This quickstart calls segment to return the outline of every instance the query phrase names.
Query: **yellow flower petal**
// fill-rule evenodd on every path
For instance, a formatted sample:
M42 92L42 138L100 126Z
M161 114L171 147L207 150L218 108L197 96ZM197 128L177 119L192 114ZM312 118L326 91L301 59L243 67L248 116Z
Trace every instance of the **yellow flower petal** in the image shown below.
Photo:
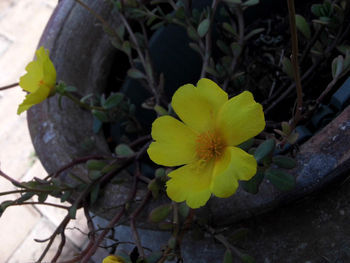
M170 198L175 201L178 202L186 201L187 205L192 208L198 208L202 206L207 202L210 197L211 193L210 188L211 181L213 168L213 162L204 162L199 161L183 166L173 171L167 175L172 178L166 183L167 187L167 193Z
M202 79L197 83L197 87L189 84L183 86L178 89L173 96L172 101L172 106L177 114L184 123L198 132L205 132L214 127L215 119L216 115L220 108L228 99L227 93L220 88L216 83L208 79Z
M56 83L56 71L52 62L49 58L49 54L47 50L47 56L45 60L43 60L43 66L44 76L43 81L47 86L54 87Z
M152 137L156 142L152 142L147 152L151 160L158 164L168 166L177 166L189 163L195 160L196 156L196 150L195 150L197 134L192 130L181 122L172 117L168 116L162 116L155 120L152 126Z
M39 103L43 101L49 96L50 90L49 88L41 88L36 91L36 92L28 94L26 96L24 100L19 106L17 112L17 114L21 114L23 112L27 110L34 105Z
M246 91L227 101L222 107L219 113L217 122L218 128L224 137L229 146L235 146L257 135L263 130L265 126L265 122L263 110L260 104L255 102L253 96L250 92Z
M20 80L19 84L23 90L30 92L35 92L39 87L39 83L41 79L42 81L43 75L43 70L41 65L36 61L32 61L27 65L26 69L27 73L20 78Z
M222 157L215 162L214 170L213 175L213 180L211 186L211 190L215 196L219 197L224 198L228 197L235 193L238 187L238 180L248 180L252 178L256 173L257 165L255 158L241 149L236 147L227 147Z
M105 258L104 258L102 263L124 263L124 262L121 258L114 255L110 255L108 256Z
M49 57L49 51L44 49L44 47L40 47L36 52L36 59L28 64L26 68L27 73L21 77L19 83L23 90L30 92L31 94L27 95L25 99L18 109L17 113L19 114L28 109L32 106L41 102L54 93L55 86L56 82L56 71L52 62Z

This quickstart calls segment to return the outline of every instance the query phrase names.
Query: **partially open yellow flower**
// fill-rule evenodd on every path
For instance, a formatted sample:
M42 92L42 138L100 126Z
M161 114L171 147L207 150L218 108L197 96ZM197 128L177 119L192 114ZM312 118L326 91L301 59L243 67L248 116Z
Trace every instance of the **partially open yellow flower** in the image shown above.
M56 71L52 62L49 57L49 52L42 47L40 47L36 52L36 59L28 64L26 68L27 73L20 78L19 84L23 90L29 92L26 96L23 102L18 106L17 114L20 114L36 104L38 104L43 101L49 96L53 94L55 90L56 78Z
M167 183L167 195L176 202L186 201L191 208L197 208L205 205L212 193L218 197L225 198L234 194L238 186L238 180L249 180L256 174L257 165L255 158L236 146L253 137L262 131L265 126L264 114L261 105L255 102L251 93L246 91L230 99L227 94L215 83L208 79L200 79L196 87L190 84L180 87L175 93L172 99L172 106L182 122L170 116L163 116L156 119L152 126L152 136L154 140L147 151L151 159L158 164L170 167L184 165L168 174L171 179Z
M102 263L124 263L124 262L121 258L114 255L110 255L105 258L104 259Z

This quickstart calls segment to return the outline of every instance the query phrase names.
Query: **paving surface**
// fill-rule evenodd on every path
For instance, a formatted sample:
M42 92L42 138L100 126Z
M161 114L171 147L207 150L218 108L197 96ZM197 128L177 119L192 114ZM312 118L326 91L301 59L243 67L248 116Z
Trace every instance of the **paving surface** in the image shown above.
M32 60L41 34L58 0L0 0L0 86L18 82L19 78L25 71L25 66ZM1 247L0 262L23 263L36 261L45 247L46 243L36 243L34 239L44 239L50 236L64 217L66 212L56 208L41 206L29 206L11 207L7 209L0 219ZM25 113L20 116L16 114L17 108L25 96L19 87L0 92L0 118L1 122L0 137L0 162L2 171L14 178L22 181L29 180L34 177L45 178L46 173L37 159L31 142L27 126ZM87 232L87 227L82 212L78 211L77 219L71 224L66 232L67 240L62 259L68 259L80 251L87 241L86 235L82 234ZM13 186L4 179L0 177L0 192L14 190ZM52 247L43 262L48 262L53 256L59 243L58 239ZM16 198L13 194L5 196L0 196L0 202ZM95 262L101 262L101 257L96 256ZM56 200L49 200L56 203ZM79 227L80 231L75 228Z

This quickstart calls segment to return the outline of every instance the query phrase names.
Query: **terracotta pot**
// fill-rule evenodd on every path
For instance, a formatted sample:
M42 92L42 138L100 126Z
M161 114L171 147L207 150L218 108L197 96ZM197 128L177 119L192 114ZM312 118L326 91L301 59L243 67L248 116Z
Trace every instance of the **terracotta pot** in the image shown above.
M350 144L348 140L350 133L350 107L347 107L340 115L309 140L301 146L297 157L298 165L292 172L297 178L297 185L295 189L286 193L281 193L265 180L261 185L259 193L255 195L248 194L240 188L236 194L227 199L211 198L207 205L197 211L198 216L209 217L210 222L219 227L228 226L240 220L245 219L258 215L281 205L303 197L327 185L332 181L342 178L350 165ZM116 53L102 29L88 12L73 1L69 0L62 0L59 4L51 18L39 43L50 50L50 55L56 67L58 79L77 87L80 94L103 91L114 60L118 60ZM53 97L28 111L28 123L35 150L48 173L54 172L64 165L79 157L95 154L111 155L103 134L94 134L92 130L92 117L89 112L83 111L69 101L63 100L63 110L58 107L57 98ZM116 211L108 208L123 204L129 189L128 184L119 185L109 184L104 189L104 193L93 210L107 219L113 217ZM84 1L113 25L119 24L117 20L111 13L104 1ZM154 228L145 219L149 211L153 207L148 207L143 215L141 226L145 228ZM86 177L86 170L81 165L69 171ZM146 189L139 189L137 194L141 199L145 193ZM165 197L153 205L168 201ZM68 174L62 174L62 180L66 178ZM130 180L127 175L118 175Z

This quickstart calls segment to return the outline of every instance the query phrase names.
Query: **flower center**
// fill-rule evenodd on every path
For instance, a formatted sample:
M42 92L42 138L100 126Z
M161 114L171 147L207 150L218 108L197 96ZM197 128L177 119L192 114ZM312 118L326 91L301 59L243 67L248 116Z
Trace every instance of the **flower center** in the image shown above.
M50 94L49 94L50 96L54 94L55 92L55 91L54 87L49 85L42 80L40 80L38 84L39 87L42 88L48 88L50 90Z
M213 158L216 158L221 156L225 147L224 141L222 139L217 133L213 132L207 132L201 134L197 136L197 141L196 139L197 144L196 151L199 158L203 160L209 160Z

